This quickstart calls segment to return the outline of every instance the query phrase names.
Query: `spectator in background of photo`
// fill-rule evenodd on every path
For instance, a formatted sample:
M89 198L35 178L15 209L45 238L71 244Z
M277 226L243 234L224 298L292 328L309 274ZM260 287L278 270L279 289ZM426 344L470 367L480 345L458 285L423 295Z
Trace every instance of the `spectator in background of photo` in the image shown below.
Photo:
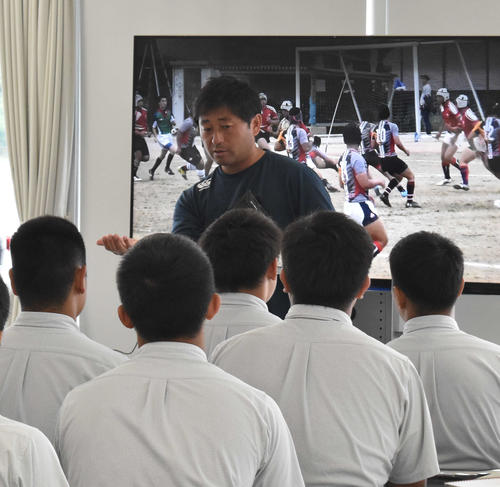
M420 98L420 109L423 123L424 123L426 134L430 136L432 128L430 120L430 114L432 110L432 90L429 76L424 74L420 76L423 83L422 90Z

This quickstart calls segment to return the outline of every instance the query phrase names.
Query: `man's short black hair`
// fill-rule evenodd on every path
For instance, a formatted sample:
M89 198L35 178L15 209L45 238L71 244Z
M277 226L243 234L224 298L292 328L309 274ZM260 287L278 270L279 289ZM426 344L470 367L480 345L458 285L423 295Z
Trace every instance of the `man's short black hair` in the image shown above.
M199 246L189 239L180 235L159 233L144 237L125 254L117 272L117 285L122 304L139 335L148 342L172 340L178 338L191 338L197 335L203 323L208 306L214 292L214 279L210 262Z
M291 223L284 232L282 248L282 257L285 274L295 304L319 305L346 310L359 292L369 271L373 254L373 243L364 228L343 214L330 211L320 211Z
M464 261L462 251L450 240L436 233L421 231L407 236L402 239L393 247L389 258L393 284L403 291L408 298L417 306L422 314L431 314L451 308L457 299L463 277L464 267Z
M314 136L313 140L313 144L317 147L320 147L321 143L321 138L318 136Z
M250 209L235 209L224 214L211 224L200 237L199 244L209 257L214 271L216 289L220 292L237 292L256 288L262 281L268 268L274 259L279 255L281 240L281 231L273 221L256 210Z
M390 116L390 110L387 104L381 104L378 109L378 120L385 120L389 118Z
M214 110L225 107L238 117L249 124L256 114L260 114L262 108L258 94L246 83L229 76L222 76L215 78L210 78L201 91L195 102L194 109L194 117L196 120Z
M54 216L43 216L29 220L20 226L12 238L11 243L12 268L14 285L23 309L38 310L48 307L62 305L68 296L75 277L75 271L86 263L86 253L83 238L74 224L62 218Z
M430 80L429 76L425 74L422 74L420 77L425 80L428 81Z
M1 276L0 277L0 331L3 331L9 314L10 304L10 298L8 289Z
M345 144L354 145L359 145L361 142L361 133L358 124L352 122L344 127L343 132L343 139Z

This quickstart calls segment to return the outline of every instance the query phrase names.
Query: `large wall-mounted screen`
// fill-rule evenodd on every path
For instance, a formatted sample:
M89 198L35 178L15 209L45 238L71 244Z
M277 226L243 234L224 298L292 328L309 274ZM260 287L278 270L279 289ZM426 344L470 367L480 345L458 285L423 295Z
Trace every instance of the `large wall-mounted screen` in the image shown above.
M466 262L465 276L469 292L500 293L500 181L487 167L488 138L484 123L500 99L500 38L395 37L135 37L134 52L134 92L131 97L132 122L131 181L132 186L131 233L135 237L158 231L171 231L175 204L182 191L209 175L217 166L205 151L197 133L182 153L171 154L167 145L178 140L178 130L185 130L196 96L209 77L229 75L248 82L256 92L264 93L280 119L285 114L279 109L286 100L299 107L311 137L320 137L320 151L337 161L344 151L341 132L348 123L366 121L377 125L380 104L388 104L391 113L390 120L398 126L400 139L410 155L396 148L397 153L415 175L414 199L420 207L407 207L408 180L403 178L399 189L394 187L389 196L390 207L381 200L385 187L370 192L390 242L373 261L371 276L374 282L387 283L390 278L388 258L392 246L403 236L419 230L436 231L454 240L463 250ZM464 127L448 133L443 125L441 98L437 96L440 88L446 88L451 102L460 109ZM318 174L332 186L330 196L336 211L343 211L345 193L339 186L338 173L333 168L318 168ZM269 147L272 151L279 132L270 132ZM455 143L457 152L443 154ZM377 145L376 129L372 138ZM477 117L474 123L464 119Z

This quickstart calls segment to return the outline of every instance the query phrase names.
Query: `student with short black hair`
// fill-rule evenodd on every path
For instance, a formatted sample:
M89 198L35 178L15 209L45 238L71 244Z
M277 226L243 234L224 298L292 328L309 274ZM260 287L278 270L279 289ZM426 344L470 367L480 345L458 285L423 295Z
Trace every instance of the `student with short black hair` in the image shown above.
M123 258L117 274L117 283L121 301L118 313L123 325L136 330L139 349L129 362L73 390L66 398L61 408L58 426L57 445L63 467L72 487L120 485L187 485L304 486L290 434L278 407L269 397L208 363L204 352L202 327L204 318L212 318L219 308L219 297L215 292L213 273L208 258L196 244L185 237L169 234L154 234L140 240ZM129 446L120 449L120 455L116 454L117 445Z
M253 386L266 392L277 401L291 430L306 485L355 486L424 486L425 479L439 473L430 419L421 382L415 369L409 360L354 327L349 316L357 299L362 297L370 283L368 273L372 259L372 243L364 229L345 215L332 212L318 212L293 223L285 230L282 247L283 268L281 276L285 289L290 295L292 306L282 324L256 329L229 339L216 348L212 357L214 363Z
M218 343L237 334L259 327L280 323L281 319L269 312L266 303L272 295L276 287L278 263L281 239L281 231L273 221L261 213L250 209L238 209L227 212L210 225L201 236L199 243L210 259L214 272L216 290L221 294L221 308L213 319L206 321L204 327L205 349L208 357Z
M42 486L69 487L53 447L47 438L37 429L22 423L0 416L0 450L2 457L0 464L0 484L7 486L19 485L30 487ZM10 304L9 290L0 275L0 339L9 314Z
M71 222L55 216L42 216L28 221L21 225L12 237L11 244L12 267L10 274L13 292L19 297L22 312L11 327L4 331L0 351L0 413L10 418L38 427L52 442L58 410L66 394L74 387L112 368L126 360L124 356L90 339L80 331L76 319L84 307L87 287L85 246L81 234Z
M499 439L500 431L500 346L460 331L454 316L454 306L463 289L464 258L461 250L450 240L438 234L423 231L406 236L396 244L390 254L390 264L393 283L393 293L401 315L405 322L402 336L390 342L389 346L409 357L415 365L422 379L429 405L434 431L439 462L441 470L480 470L496 468L500 463Z

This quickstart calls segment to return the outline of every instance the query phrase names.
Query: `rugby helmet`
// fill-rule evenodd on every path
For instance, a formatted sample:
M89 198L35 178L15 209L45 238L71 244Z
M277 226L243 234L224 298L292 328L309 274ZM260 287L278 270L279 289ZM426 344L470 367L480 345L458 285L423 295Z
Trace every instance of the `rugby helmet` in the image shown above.
M450 96L448 91L447 88L441 88L437 90L436 96L441 96L445 102L446 101L449 100Z
M284 100L281 105L280 108L281 110L285 110L290 111L293 107L293 105L291 101L289 100Z
M267 103L267 95L265 93L261 92L260 94L259 92L259 98L260 100L264 99Z
M463 94L460 94L456 99L456 104L458 108L463 108L467 107L468 103L468 99L467 95Z
M174 127L170 130L172 131L170 132L172 136L176 136L178 132L178 128L176 127Z
M139 101L143 100L143 97L139 94L137 93L135 96L135 103L136 107L137 105L139 102Z

